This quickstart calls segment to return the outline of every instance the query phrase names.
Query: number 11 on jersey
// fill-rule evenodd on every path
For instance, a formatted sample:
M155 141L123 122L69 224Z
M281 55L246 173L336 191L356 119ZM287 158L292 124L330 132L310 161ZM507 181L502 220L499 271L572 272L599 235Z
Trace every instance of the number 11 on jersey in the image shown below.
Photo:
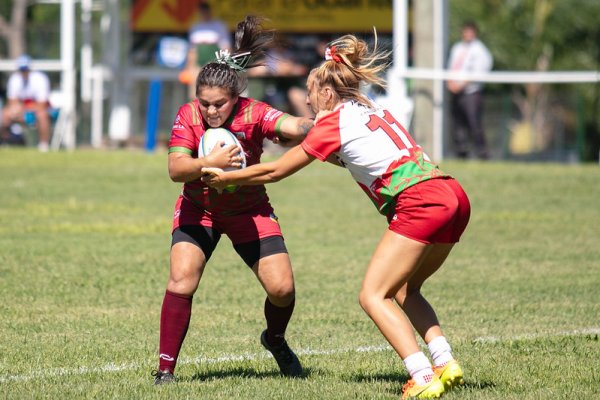
M381 128L400 150L412 149L415 145L413 140L403 126L395 120L395 119L386 109L384 112L383 118L375 114L370 115L369 122L365 125L373 132L374 132Z

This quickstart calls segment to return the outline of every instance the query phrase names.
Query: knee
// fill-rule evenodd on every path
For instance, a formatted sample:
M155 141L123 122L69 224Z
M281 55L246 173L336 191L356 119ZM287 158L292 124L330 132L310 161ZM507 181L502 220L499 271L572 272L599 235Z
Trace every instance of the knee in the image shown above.
M169 276L169 280L167 286L167 290L177 293L187 295L193 295L198 287L200 276L197 274L177 272L178 271L172 271Z
M371 315L373 311L381 301L382 299L370 290L366 289L367 288L362 288L358 296L358 300L359 304L364 311L367 315Z
M283 282L280 282L276 285L269 288L267 292L269 298L272 303L278 306L287 306L294 300L295 296L295 290L294 286L293 281L287 281Z

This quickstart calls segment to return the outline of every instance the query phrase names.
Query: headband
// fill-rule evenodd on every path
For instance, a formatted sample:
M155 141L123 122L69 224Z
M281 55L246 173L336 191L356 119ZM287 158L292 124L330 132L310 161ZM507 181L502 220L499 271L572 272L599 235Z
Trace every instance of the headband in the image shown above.
M337 48L337 46L333 46L327 47L325 51L325 60L332 60L337 63L344 63L344 62L340 55L336 54Z
M231 55L228 49L224 49L215 52L216 60L217 63L224 64L237 71L244 71L250 60L251 52L246 52L238 54Z

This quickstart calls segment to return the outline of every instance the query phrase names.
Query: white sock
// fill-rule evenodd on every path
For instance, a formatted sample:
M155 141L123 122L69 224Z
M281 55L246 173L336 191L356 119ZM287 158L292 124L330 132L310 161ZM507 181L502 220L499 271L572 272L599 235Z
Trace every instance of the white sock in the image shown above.
M454 359L452 355L451 348L449 344L444 336L440 336L433 339L428 345L429 351L431 355L433 361L433 365L437 366L441 366Z
M433 372L431 364L429 360L423 352L417 352L406 357L403 361L407 370L412 378L418 385L422 385L426 383L430 382L433 376Z

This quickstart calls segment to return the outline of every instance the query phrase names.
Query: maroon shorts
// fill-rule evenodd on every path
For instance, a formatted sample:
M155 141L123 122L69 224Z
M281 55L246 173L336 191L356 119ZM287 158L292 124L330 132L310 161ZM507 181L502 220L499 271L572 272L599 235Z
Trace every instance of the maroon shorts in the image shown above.
M180 196L176 203L172 230L184 225L199 225L215 229L216 231L227 235L233 244L244 243L254 241L273 236L283 236L278 221L270 204L266 202L244 213L228 216L221 214L214 214L195 205L190 201Z
M470 215L470 203L466 194L456 180L450 178L446 179L430 179L407 188L398 195L395 208L388 217L389 229L405 237L425 243L454 243L458 242L468 223Z

